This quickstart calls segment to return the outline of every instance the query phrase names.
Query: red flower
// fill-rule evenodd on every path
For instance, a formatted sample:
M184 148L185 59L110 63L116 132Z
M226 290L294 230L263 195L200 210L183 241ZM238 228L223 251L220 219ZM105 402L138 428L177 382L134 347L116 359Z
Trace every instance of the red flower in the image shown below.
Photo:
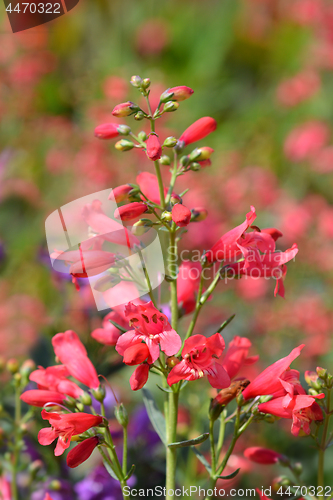
M177 226L182 227L187 226L190 222L190 221L192 214L190 210L182 204L178 203L173 206L172 211L172 219L175 223Z
M229 344L228 349L222 361L222 365L227 372L230 378L231 379L235 377L242 367L244 365L252 364L258 360L258 356L248 357L248 353L250 348L252 344L248 338L236 336Z
M137 202L133 202L128 204L127 204L116 209L114 213L114 217L123 221L128 221L133 220L139 217L144 213L147 212L148 208L146 204L145 203Z
M0 477L0 489L1 499L4 500L12 500L11 485L9 481L4 477L2 477L4 476Z
M59 456L69 447L72 436L78 435L93 427L98 426L103 422L103 417L84 413L75 413L63 414L48 412L46 410L42 410L41 415L44 420L48 420L51 425L51 428L44 428L39 431L38 436L38 440L40 444L45 446L51 444L54 440L58 438L58 441L54 452L55 456Z
M118 128L119 125L112 123L107 123L97 126L95 129L95 135L97 138L104 139L111 139L116 137L119 135Z
M179 270L177 282L177 298L179 307L181 307L185 314L189 314L195 309L196 299L196 294L198 290L199 286L201 271L201 264L198 262L185 261L179 266Z
M124 351L124 355L123 362L128 365L132 366L134 365L138 365L142 363L148 358L149 354L149 350L146 344L142 343L135 344L128 348Z
M257 396L266 395L271 395L282 388L281 380L280 379L282 375L289 367L293 360L297 358L304 346L304 343L291 351L289 355L277 361L264 370L261 374L258 375L242 393L245 400L251 399Z
M253 462L261 464L273 464L277 463L281 459L285 459L284 455L282 455L272 450L260 447L250 447L245 449L244 456Z
M158 181L155 175L148 172L142 172L137 176L136 180L142 192L148 199L157 204L160 204L160 197ZM166 196L167 192L168 192L167 188L164 188L164 195Z
M119 329L112 324L109 320L112 320L124 328L128 327L128 323L122 315L115 311L111 311L111 312L107 314L103 320L102 328L98 328L93 331L91 335L94 339L102 344L112 346L116 345L118 339L120 335Z
M137 306L130 302L125 309L125 315L131 325L134 329L127 332L120 336L117 342L116 349L119 354L124 356L126 350L136 344L140 344L143 340L147 346L149 351L148 362L150 364L155 362L158 358L160 354L159 345L162 351L169 356L177 353L181 346L181 340L178 334L171 327L166 316L163 314L150 302L146 304Z
M174 101L182 101L187 99L194 93L193 89L190 88L186 86L178 86L176 87L170 88L168 89L161 95L160 100L161 102Z
M130 385L132 390L135 391L140 390L146 383L148 379L149 371L149 365L145 363L137 367L133 373L130 378Z
M44 390L40 390L29 390L24 392L20 397L21 400L28 404L33 406L42 407L48 403L54 403L55 405L59 404L63 404L64 400L66 399L66 395L55 391Z
M46 369L41 366L30 374L29 379L37 383L39 389L58 392L72 397L76 399L83 393L83 390L75 383L67 378L70 374L66 366L62 365L58 365L54 366L48 367Z
M157 135L152 133L153 134L150 134L146 142L146 153L149 159L153 161L156 161L161 158L162 154L162 148L159 139Z
M55 354L66 367L71 376L72 376L90 388L95 389L100 386L96 370L87 355L87 351L81 342L77 334L73 330L69 330L64 333L58 333L53 337L52 342Z
M113 109L112 114L117 117L125 117L135 113L141 109L137 106L137 105L130 101L128 101L118 105Z
M68 466L71 468L74 468L78 466L88 459L96 447L99 443L99 439L96 435L81 442L77 445L68 453L66 461Z
M217 124L216 120L210 117L203 117L198 120L185 130L181 136L178 142L183 142L185 146L202 139L214 131L216 130Z
M126 185L121 185L115 188L111 191L109 196L108 199L113 201L113 199L116 203L120 203L124 201L128 200L128 196L129 192L133 190L133 187L128 184L124 184Z
M207 338L202 335L195 335L186 340L182 352L182 361L171 370L168 376L167 381L170 386L182 380L187 380L192 381L207 376L208 380L212 387L220 389L230 386L230 377L220 363L219 359L225 347L224 341L221 334L217 333L209 338Z
M53 500L51 496L50 496L48 492L46 492L44 499L45 500Z

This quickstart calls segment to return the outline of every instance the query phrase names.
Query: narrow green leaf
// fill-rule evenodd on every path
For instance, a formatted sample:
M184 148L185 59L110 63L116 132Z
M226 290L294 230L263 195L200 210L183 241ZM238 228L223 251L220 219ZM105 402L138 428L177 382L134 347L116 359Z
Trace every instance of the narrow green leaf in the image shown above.
M196 438L189 440L178 442L172 443L167 446L170 448L175 448L184 447L195 446L200 444L207 440L209 436L209 433L204 433Z
M166 393L173 393L173 390L170 388L165 388L161 386L158 384L155 385L162 391Z
M114 478L115 480L119 481L119 479L115 473L115 472L111 467L109 463L105 460L103 460L104 467L105 467L110 476Z
M224 322L217 331L217 333L221 333L232 320L234 319L235 315L234 313L232 316L231 316L225 321Z
M232 478L236 477L240 470L240 468L239 468L232 473L226 476L219 476L220 479L228 480L229 479L234 479Z
M200 451L199 451L194 447L191 448L196 455L199 460L205 467L209 474L211 475L212 471L212 470L210 465L206 459L202 454Z
M128 331L129 330L122 327L117 323L114 321L110 319L109 318L109 322L112 324L123 333L124 333Z
M166 440L165 421L164 417L157 407L152 395L148 389L142 388L143 396L143 400L150 420L156 432L159 436L162 442L166 445L167 441Z
M133 464L131 467L131 468L128 473L125 477L125 481L127 481L132 475L135 469L135 465Z

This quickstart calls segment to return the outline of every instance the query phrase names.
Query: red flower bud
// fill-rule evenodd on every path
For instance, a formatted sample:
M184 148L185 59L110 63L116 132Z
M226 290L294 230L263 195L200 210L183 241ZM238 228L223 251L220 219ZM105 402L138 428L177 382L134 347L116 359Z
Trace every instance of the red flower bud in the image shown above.
M133 190L133 187L128 184L127 184L116 187L112 190L108 198L110 200L115 200L116 203L120 203L128 199L128 196L129 192Z
M179 140L180 142L184 142L184 145L187 145L202 139L215 130L217 126L217 122L213 118L209 117L203 117L195 122L189 127L184 131Z
M95 129L95 135L97 138L104 139L111 139L117 137L119 134L118 129L118 125L113 123L107 123L97 126Z
M149 159L153 161L156 161L161 158L162 154L162 148L159 140L157 135L153 134L150 134L146 142L146 152Z
M187 99L195 92L190 87L184 86L179 86L171 88L168 89L161 95L160 100L161 102L174 101L182 101Z
M244 450L244 456L253 462L261 464L273 464L277 463L281 459L285 461L285 457L279 453L269 449L258 447L251 447Z
M55 391L41 390L35 389L37 390L29 390L24 392L20 397L21 400L28 404L33 406L42 407L48 403L63 404L64 400L67 399L65 395Z
M113 109L112 114L117 117L125 117L135 113L140 110L139 106L130 101L127 101L127 102L119 104Z
M123 221L129 221L135 219L139 217L148 210L148 208L146 204L139 202L134 202L125 205L116 209L114 213L114 217L117 219L121 219Z
M208 213L206 209L202 207L196 207L191 210L192 214L192 221L198 222L202 221L206 219L208 215Z
M149 371L149 365L147 364L142 364L137 367L134 372L130 378L130 385L132 390L135 391L141 389L146 383L148 379Z
M172 211L172 219L175 223L177 226L182 227L186 226L189 224L191 217L191 212L188 208L181 204L177 204L173 206Z
M134 365L138 365L145 361L149 355L149 350L146 344L142 343L138 344L136 344L126 349L123 356L123 362L128 365L132 366Z
M189 156L190 161L205 161L209 160L210 157L214 151L215 150L209 147L203 147L201 148L196 148Z
M96 447L99 443L99 438L96 436L87 439L81 442L70 451L67 456L67 464L70 468L74 468L78 466L88 459Z

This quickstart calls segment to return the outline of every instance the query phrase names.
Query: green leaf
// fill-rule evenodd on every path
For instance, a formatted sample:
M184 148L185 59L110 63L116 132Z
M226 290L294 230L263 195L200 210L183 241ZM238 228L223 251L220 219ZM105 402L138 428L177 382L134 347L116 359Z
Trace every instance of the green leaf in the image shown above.
M109 322L112 324L123 333L125 333L129 330L122 327L117 323L114 321L110 319L109 318Z
M209 474L211 475L212 471L211 467L207 460L206 459L202 454L202 453L198 451L195 447L193 447L191 448L196 455L199 460L205 467Z
M142 388L143 395L143 399L148 415L153 427L163 443L166 445L167 441L166 440L165 421L164 417L157 407L152 395L148 389Z
M104 467L105 467L110 476L114 478L115 480L119 481L119 479L115 473L115 472L111 467L109 463L105 460L103 460Z
M178 442L172 443L167 446L170 448L177 448L184 447L195 446L200 444L207 440L209 436L209 433L204 433L196 438L189 440Z
M226 321L225 320L217 331L217 333L221 333L232 320L234 319L235 315L234 313L233 315L229 317Z
M173 393L174 391L170 388L165 388L163 387L158 384L155 385L162 391L166 393Z
M125 481L127 481L132 475L135 469L135 466L134 463L131 467L131 468L125 477Z
M232 478L236 477L240 470L240 468L239 468L232 473L226 476L217 476L221 479L227 480L230 479L234 479Z

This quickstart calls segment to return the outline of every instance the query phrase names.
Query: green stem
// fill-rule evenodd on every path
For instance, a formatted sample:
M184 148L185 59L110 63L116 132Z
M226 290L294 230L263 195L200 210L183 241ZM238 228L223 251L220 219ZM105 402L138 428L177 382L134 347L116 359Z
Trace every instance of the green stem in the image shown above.
M19 442L21 439L20 427L21 423L21 417L20 382L17 380L15 380L15 409L14 432L14 446L12 468L12 482L11 480L12 498L14 500L18 500L17 475L17 470L19 459L19 453L20 451Z
M217 445L216 454L216 458L218 462L219 458L219 457L221 453L224 441L225 431L225 426L226 422L225 419L226 415L226 411L225 410L221 413L220 420L220 424L218 440Z
M167 445L166 456L166 500L174 500L174 496L172 493L175 488L176 462L177 458L177 448L169 448ZM168 444L172 443L176 441L176 436L178 409L178 404L179 392L173 392L168 394L168 410L167 433L167 442Z
M214 421L212 420L210 420L209 429L210 445L211 457L211 461L212 475L215 476L216 470L216 455L215 451L214 432Z
M177 289L177 277L174 271L173 267L177 265L177 249L176 238L175 227L173 227L170 233L169 256L169 273L174 279L170 282L171 300L171 308L172 324L172 328L177 331L178 325L178 312Z
M123 476L125 477L127 473L127 455L128 439L128 435L127 426L124 426L123 429L123 449L122 466Z
M178 157L176 152L174 152L174 164L173 166L171 179L169 188L166 199L166 204L167 206L170 201L170 200L174 187L175 183L177 179L177 169Z
M317 486L325 487L324 476L324 463L326 447L327 443L326 442L329 426L330 414L330 403L331 389L328 389L327 400L327 406L324 424L323 435L322 433L321 443L319 451L318 470L317 482Z

